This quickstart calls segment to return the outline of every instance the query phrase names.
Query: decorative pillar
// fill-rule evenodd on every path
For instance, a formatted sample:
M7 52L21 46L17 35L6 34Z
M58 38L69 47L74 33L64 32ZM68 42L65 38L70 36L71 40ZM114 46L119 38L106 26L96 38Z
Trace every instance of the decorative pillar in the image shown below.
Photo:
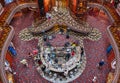
M72 12L76 13L76 10L77 0L69 0L69 6Z
M51 0L52 6L53 8L55 5L55 0Z
M44 6L45 12L48 12L51 4L50 5L50 0L44 0Z
M78 0L72 0L73 4L73 9L74 13L76 13L77 1Z
M69 5L69 0L66 0L66 7L70 6Z
M40 13L40 16L45 16L45 12L44 5L44 0L38 0L38 4Z

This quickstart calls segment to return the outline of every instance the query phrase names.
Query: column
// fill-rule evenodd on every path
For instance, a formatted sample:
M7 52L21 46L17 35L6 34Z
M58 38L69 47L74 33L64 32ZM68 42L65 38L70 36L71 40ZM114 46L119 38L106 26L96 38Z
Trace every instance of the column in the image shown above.
M38 4L40 13L41 16L45 16L44 5L44 0L38 0Z

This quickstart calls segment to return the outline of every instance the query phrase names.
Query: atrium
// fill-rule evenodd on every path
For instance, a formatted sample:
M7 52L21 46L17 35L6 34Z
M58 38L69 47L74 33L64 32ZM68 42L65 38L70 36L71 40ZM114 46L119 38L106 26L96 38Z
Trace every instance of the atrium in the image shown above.
M120 83L120 24L120 0L2 0L0 3L0 83Z

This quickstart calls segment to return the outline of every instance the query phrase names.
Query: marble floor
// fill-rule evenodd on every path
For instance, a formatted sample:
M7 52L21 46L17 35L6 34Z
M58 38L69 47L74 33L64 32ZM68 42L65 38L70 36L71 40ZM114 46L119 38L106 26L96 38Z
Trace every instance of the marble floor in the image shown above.
M98 16L92 16L88 15L87 22L93 27L99 29L99 30L102 34L102 37L97 41L92 41L88 39L85 39L83 42L85 49L87 62L86 67L82 74L75 80L69 83L91 83L94 76L97 76L97 83L105 83L107 74L108 74L109 70L108 66L107 59L106 49L110 42L107 36L107 29L106 29L108 25L110 25L109 21L107 17L102 15ZM20 16L16 17L12 20L11 25L14 27L15 31L15 35L12 41L14 41L13 42L18 54L15 58L14 56L14 63L12 65L13 68L16 73L16 75L14 75L15 81L15 83L50 83L50 82L41 77L36 70L36 68L34 64L33 59L31 59L28 57L28 53L32 51L33 49L37 47L38 41L38 39L33 39L29 41L24 41L20 39L19 35L20 31L26 28L31 25L32 25L33 19L33 13L29 11L28 13L24 14L24 13ZM102 70L100 70L96 67L97 63L102 59L106 60L105 61L105 65L104 65ZM27 59L28 63L28 67L24 67L20 62L20 60L25 59L23 58Z

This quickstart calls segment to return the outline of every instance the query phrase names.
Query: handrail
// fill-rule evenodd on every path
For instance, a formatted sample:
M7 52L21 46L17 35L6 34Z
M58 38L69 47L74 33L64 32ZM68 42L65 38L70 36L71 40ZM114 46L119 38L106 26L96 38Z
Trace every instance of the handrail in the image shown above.
M120 3L117 5L117 9L116 10L119 16L120 16Z
M6 80L6 75L4 67L5 56L7 55L5 55L8 49L8 45L9 46L11 41L13 37L15 32L14 31L13 27L11 26L10 25L11 29L10 33L9 33L7 38L5 42L1 52L0 63L0 72L3 83L8 83L7 78Z
M113 18L107 9L103 6L99 4L95 3L88 3L88 6L91 7L97 7L103 10L108 16L110 18L111 24L115 21L114 20Z
M4 25L9 24L13 17L15 13L24 8L29 7L37 7L37 4L35 3L23 3L25 4L21 4L14 8L8 17Z
M108 34L109 38L110 41L114 51L115 55L116 58L115 58L117 62L116 65L117 63L116 67L113 81L112 83L117 83L119 77L120 69L119 71L120 65L119 67L120 62L120 58L119 54L120 56L119 50L117 44L114 39L114 37L113 37L111 32L109 28L112 26L108 26L107 29Z

